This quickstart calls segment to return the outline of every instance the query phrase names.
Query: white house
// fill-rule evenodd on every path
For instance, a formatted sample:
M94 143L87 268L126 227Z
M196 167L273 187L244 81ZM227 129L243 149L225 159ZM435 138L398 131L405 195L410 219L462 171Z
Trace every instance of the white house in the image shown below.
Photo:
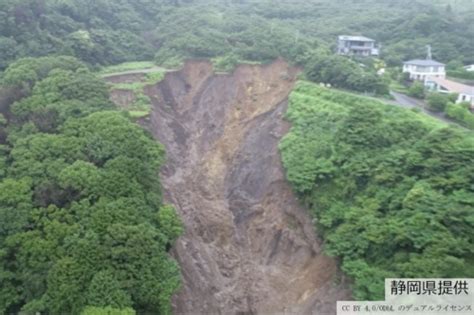
M472 72L474 71L474 64L466 66L462 67L467 71Z
M403 72L408 73L411 80L417 80L424 81L428 77L433 77L444 78L446 77L445 64L429 59L417 59L413 60L407 61L403 63Z
M442 93L454 93L458 94L458 98L456 103L463 102L468 102L471 104L471 108L474 108L474 86L470 86L453 81L444 78L438 77L427 77L425 81L425 87L433 91L433 90Z
M362 36L354 36L342 35L338 37L338 42L337 53L340 55L345 55L368 56L379 56L379 50L376 45L375 40Z

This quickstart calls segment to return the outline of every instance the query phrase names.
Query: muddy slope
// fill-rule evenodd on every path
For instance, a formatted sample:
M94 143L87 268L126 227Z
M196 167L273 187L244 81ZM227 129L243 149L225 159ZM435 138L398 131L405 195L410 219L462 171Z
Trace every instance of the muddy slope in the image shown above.
M181 71L168 73L162 82L145 90L152 100L153 108L148 127L156 138L166 146L168 161L161 174L166 202L175 205L185 224L186 232L177 242L173 254L179 262L183 276L183 287L173 300L175 314L295 313L300 314L335 314L335 300L347 297L347 292L342 285L335 285L340 277L334 261L320 253L319 243L314 234L310 219L301 207L285 181L277 146L280 139L287 131L289 127L282 117L287 107L287 97L293 86L297 70L279 60L267 66L240 65L232 75L214 74L208 62L198 61L188 62Z

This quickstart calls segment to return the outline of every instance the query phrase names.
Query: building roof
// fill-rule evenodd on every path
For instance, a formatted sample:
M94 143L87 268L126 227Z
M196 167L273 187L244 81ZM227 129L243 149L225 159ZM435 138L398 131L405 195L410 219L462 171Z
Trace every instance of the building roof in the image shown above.
M338 36L339 40L343 40L358 41L371 42L375 42L375 40L362 36L355 36L343 35Z
M426 59L414 59L416 60L412 60L404 62L404 64L418 65L421 66L444 66L445 64L438 62L434 60Z
M429 77L425 80L428 81L435 82L435 83L444 88L450 92L454 93L470 95L474 96L474 86L471 86L467 85L457 82L442 78L438 77Z

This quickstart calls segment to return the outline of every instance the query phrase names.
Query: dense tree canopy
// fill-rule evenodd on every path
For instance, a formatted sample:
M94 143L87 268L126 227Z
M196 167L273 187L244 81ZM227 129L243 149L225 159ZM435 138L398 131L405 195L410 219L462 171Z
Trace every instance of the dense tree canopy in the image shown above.
M203 57L207 58L234 55L244 60L265 61L281 56L296 62L320 44L332 49L338 34L363 34L382 42L384 58L392 65L398 65L402 60L425 56L425 45L432 44L434 58L447 62L455 60L465 63L474 63L472 52L474 43L469 39L474 36L469 1L459 0L454 8L447 7L443 1L420 0L414 1L408 0L390 1L371 0L355 1L351 0L269 1L231 0L227 1L207 0L126 0L117 1L105 0L96 1L86 0L7 0L0 2L0 70L19 57L34 57L56 54L72 55L90 64L115 64L125 61L151 59L157 50L157 62L172 64L186 57Z
M432 45L434 58L444 62L473 63L474 29L469 19L473 14L460 3L454 7L446 7L444 1L412 0L391 1L367 0L360 1L346 0L337 1L321 0L299 1L295 2L262 0L257 2L246 0L140 0L102 1L64 0L7 0L0 4L0 71L19 57L34 57L50 55L64 55L75 56L91 66L107 65L130 61L154 59L158 64L170 67L178 66L185 58L212 58L219 70L231 70L239 61L265 62L282 57L305 68L308 72L308 79L358 91L384 94L388 93L388 82L377 77L373 67L361 67L360 63L331 56L335 50L337 34L360 34L372 37L382 44L382 57L389 66L399 66L403 60L424 57L426 44ZM27 79L34 75L25 60L21 73ZM467 75L458 68L450 72L461 78Z
M376 94L389 94L387 83L375 73L375 69L363 67L354 61L342 56L319 53L309 58L305 65L305 73L308 80L325 83L335 87L343 88L361 92L372 92Z
M162 204L158 171L164 160L164 148L121 112L114 110L109 100L105 83L88 71L85 66L71 57L19 60L8 68L4 79L7 84L27 87L29 95L13 105L8 123L2 119L7 135L6 143L0 149L0 299L0 313L9 313L21 310L31 313L44 312L55 314L133 314L133 311L170 314L170 297L180 284L178 266L167 254L167 250L182 231L182 226L173 208ZM20 75L26 67L32 70L28 76Z
M291 96L287 117L293 124L291 131L283 140L280 147L288 179L315 216L318 229L324 237L326 253L342 257L342 269L354 279L354 296L358 299L383 299L384 278L393 277L473 277L474 231L474 167L472 160L474 153L474 134L456 127L448 127L418 114L369 99L320 87L309 83L301 82Z
M372 37L383 44L383 56L393 65L399 65L401 61L426 56L426 44L432 44L434 57L445 62L456 59L466 63L474 61L471 52L474 48L468 37L474 36L474 30L469 21L471 12L446 11L444 6L436 6L430 1L382 1L366 0L362 1L344 0L339 1L319 0L290 2L286 1L213 1L192 1L162 12L157 29L153 34L160 45L157 57L159 62L182 57L213 57L225 54L236 54L243 60L266 60L276 55L298 62L303 55L309 53L320 44L333 50L336 43L336 36L343 34L362 34Z

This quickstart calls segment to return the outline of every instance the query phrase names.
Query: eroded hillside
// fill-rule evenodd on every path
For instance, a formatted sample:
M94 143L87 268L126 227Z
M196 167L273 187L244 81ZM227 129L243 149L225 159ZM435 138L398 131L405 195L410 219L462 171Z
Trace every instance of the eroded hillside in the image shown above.
M153 105L148 126L156 138L166 146L168 160L161 174L166 201L175 205L185 224L186 232L177 242L174 253L182 269L183 285L173 302L175 314L246 313L264 313L287 312L326 314L335 313L335 300L347 298L348 293L340 283L340 276L333 260L323 255L309 218L286 183L277 146L289 127L282 117L287 107L287 97L293 86L298 70L289 66L286 62L279 60L267 66L240 65L232 74L214 74L211 63L200 61L187 62L182 70L169 73L161 83L145 88L145 93L151 98Z

